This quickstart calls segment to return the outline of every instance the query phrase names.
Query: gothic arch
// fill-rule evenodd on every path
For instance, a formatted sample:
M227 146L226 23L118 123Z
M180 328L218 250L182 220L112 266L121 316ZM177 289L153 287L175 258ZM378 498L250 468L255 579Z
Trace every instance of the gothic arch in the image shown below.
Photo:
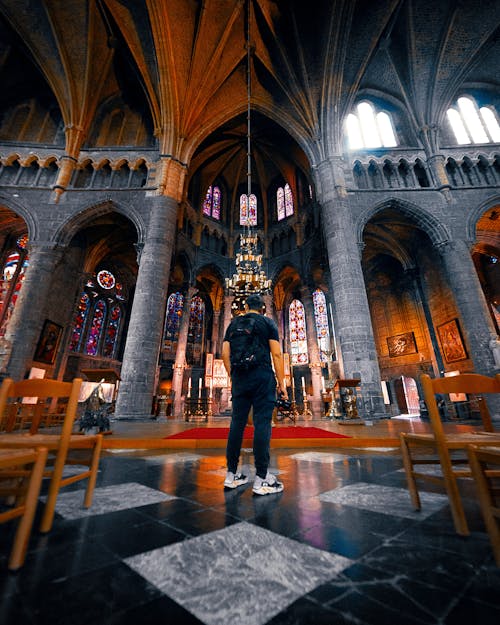
M130 206L124 207L114 201L106 200L78 213L77 215L66 222L57 230L54 236L54 240L66 246L79 230L95 218L112 212L116 212L126 217L132 222L136 229L137 233L137 247L143 245L146 226L142 217L137 210Z
M465 236L467 241L476 241L476 227L478 222L487 211L496 207L500 207L500 194L490 198L470 210L467 215L465 226ZM500 213L500 208L498 210Z
M406 201L399 200L395 198L388 198L381 203L373 206L360 215L358 219L357 230L357 239L358 245L363 246L363 232L368 222L380 212L386 209L391 209L399 211L408 218L428 235L431 241L434 246L447 241L451 238L448 229L436 218L421 207Z
M37 240L39 233L38 221L34 217L21 203L17 202L5 194L0 192L0 205L4 206L15 213L24 220L27 226L29 240L32 241Z

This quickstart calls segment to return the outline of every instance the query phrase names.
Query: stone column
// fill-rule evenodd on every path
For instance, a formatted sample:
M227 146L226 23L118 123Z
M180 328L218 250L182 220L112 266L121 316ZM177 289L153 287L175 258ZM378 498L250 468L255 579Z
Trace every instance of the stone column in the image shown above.
M122 378L116 405L116 417L121 419L134 418L146 418L150 417L160 347L162 338L165 304L170 266L176 231L177 200L170 196L156 196L144 200L151 202L149 225L141 254L134 298L129 323L121 373Z
M232 316L231 306L235 297L231 295L227 294L224 295L223 314L223 320L222 337L224 337L226 331L231 321ZM231 407L230 396L230 392L228 388L223 388L221 394L220 408L221 412Z
M347 379L360 378L364 407L359 405L361 417L381 418L386 416L381 389L381 379L368 302L361 264L361 255L343 178L342 162L339 157L321 162L315 170L322 212L322 218L328 255L332 286L333 311L342 377Z
M45 317L44 312L52 283L52 277L57 264L62 257L63 249L59 248L53 242L33 241L29 245L29 263L12 316L8 324L2 346L2 360L1 371L15 380L23 379L32 360L37 342Z
M183 310L180 324L174 368L174 374L172 388L174 395L174 417L182 417L182 389L185 366L185 361L190 312L191 301L196 289L193 287L189 287L187 292L184 297Z
M214 310L213 313L212 334L211 349L215 359L217 353L221 353L220 325L221 312L220 310Z
M321 398L322 385L321 384L322 370L318 343L317 340L313 301L311 292L308 287L304 286L300 290L303 305L305 310L306 322L307 341L309 358L309 368L311 373L313 392L313 402L311 402L312 411L314 416L320 416Z
M496 332L489 312L488 307L469 249L469 245L464 240L455 240L438 245L438 250L442 258L447 281L452 291L461 319L461 327L469 356L473 364L474 372L491 376L496 373L494 358L489 346L492 335L496 337Z

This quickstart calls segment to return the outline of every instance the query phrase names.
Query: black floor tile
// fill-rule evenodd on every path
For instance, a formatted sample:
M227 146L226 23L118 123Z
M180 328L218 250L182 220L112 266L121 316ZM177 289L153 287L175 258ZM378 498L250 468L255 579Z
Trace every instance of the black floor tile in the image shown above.
M37 521L29 543L25 566L17 573L7 572L7 561L15 524L0 527L0 625L106 625L151 624L200 625L201 621L180 605L121 561L127 557L145 555L166 546L165 558L181 556L185 542L244 521L300 543L350 559L353 563L294 602L263 625L495 625L500 622L500 568L495 566L473 490L468 485L463 489L465 508L472 532L467 538L456 535L448 506L428 517L403 518L346 505L333 504L320 500L319 494L359 481L406 489L400 458L353 451L329 462L327 452L321 457L325 462L294 458L298 450L273 450L271 465L286 485L283 494L263 497L252 496L251 483L233 491L224 491L219 468L224 467L223 452L202 450L203 461L152 461L136 456L106 456L101 463L97 487L135 482L176 497L163 502L126 509L72 520L56 515L52 532L42 536L36 531L42 508L37 510ZM269 556L270 574L281 576L279 546ZM220 563L214 561L216 584L224 584L223 567L229 564L226 554ZM209 553L200 542L199 558ZM265 554L259 555L256 566L260 566ZM75 485L66 490L80 490L82 485ZM184 582L189 593L189 574ZM245 463L251 463L253 458L245 456ZM428 490L443 493L439 487Z

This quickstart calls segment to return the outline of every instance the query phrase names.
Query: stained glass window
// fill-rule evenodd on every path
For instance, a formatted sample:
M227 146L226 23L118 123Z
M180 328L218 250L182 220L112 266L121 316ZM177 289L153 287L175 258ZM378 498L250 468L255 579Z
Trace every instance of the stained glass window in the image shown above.
M188 335L187 339L186 358L187 362L191 364L201 364L203 338L204 332L205 304L203 300L200 296L197 295L192 298L190 306L190 313Z
M292 215L294 211L293 196L291 189L288 183L286 183L284 188L285 208L286 217L288 217Z
M0 276L0 336L4 335L8 322L11 317L25 277L26 270L29 265L29 258L25 250L28 240L26 235L18 239L16 243L17 249L13 250L8 254Z
M279 221L285 218L285 206L284 191L282 187L277 188L277 215L278 221Z
M104 289L108 290L114 287L116 282L113 274L109 271L105 270L100 270L97 275L97 281L100 286Z
M257 197L252 193L249 197L249 201L248 203L246 194L242 194L240 197L240 226L250 226L257 225Z
M69 351L79 351L81 344L90 306L90 297L85 293L83 293L78 304L78 308L73 326L73 330L69 346Z
M330 340L326 300L325 296L322 290L318 289L313 292L313 298L315 322L318 346L319 348L321 362L327 362L328 358L326 353L330 350L331 345Z
M290 346L291 344L291 359L292 365L300 365L309 363L307 344L306 323L304 307L300 300L294 299L290 305L289 310Z
M247 196L243 193L240 197L240 225L242 226L246 226L247 224L248 209L247 206L248 202L247 201Z
M209 186L207 190L205 198L203 204L203 214L210 216L218 220L220 219L221 199L221 192L219 186Z
M116 347L116 341L119 330L121 318L121 307L115 304L110 311L104 342L103 355L106 357L112 358L114 355Z
M182 316L184 302L184 298L183 294L179 292L175 292L170 295L167 301L167 307L165 320L164 337L163 349L168 352L173 352L175 350L178 339L180 323Z
M22 235L22 236L18 238L17 242L16 242L19 249L24 250L26 249L28 242L28 236L26 235Z
M96 303L94 308L94 312L88 336L85 350L86 354L94 356L98 354L99 345L104 323L107 307L105 302L103 299L99 299Z
M291 189L287 182L284 187L279 187L277 190L277 211L278 221L283 219L292 215L294 211L293 196Z
M252 193L249 197L249 202L248 225L253 226L257 226L257 197Z

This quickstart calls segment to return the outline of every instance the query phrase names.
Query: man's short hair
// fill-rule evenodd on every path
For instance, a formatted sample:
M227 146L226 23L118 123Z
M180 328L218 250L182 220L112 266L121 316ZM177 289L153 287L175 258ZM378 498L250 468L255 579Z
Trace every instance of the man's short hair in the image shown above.
M247 297L246 302L246 304L250 310L260 310L264 308L265 307L265 303L261 295L257 294L252 294Z

